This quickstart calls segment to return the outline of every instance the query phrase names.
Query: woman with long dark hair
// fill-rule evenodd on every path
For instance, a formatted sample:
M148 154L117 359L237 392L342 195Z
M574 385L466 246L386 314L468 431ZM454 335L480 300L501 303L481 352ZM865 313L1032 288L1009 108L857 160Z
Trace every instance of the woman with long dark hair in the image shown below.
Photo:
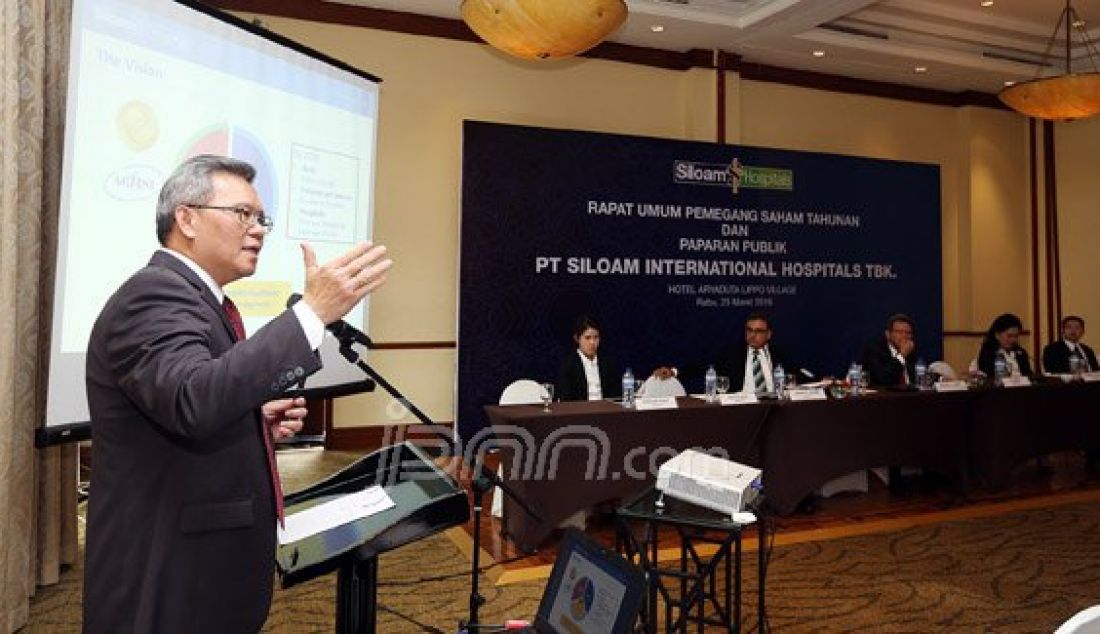
M993 321L985 336L978 355L978 368L988 376L995 376L995 362L998 357L1003 358L1010 375L1032 376L1032 370L1027 351L1017 344L1023 327L1020 317L1010 313L1006 313L999 316Z
M605 398L618 398L621 394L621 379L617 365L607 357L598 354L601 341L601 332L599 324L590 316L582 316L576 321L573 331L573 340L577 349L565 358L561 365L555 391L561 401L578 400L599 400Z

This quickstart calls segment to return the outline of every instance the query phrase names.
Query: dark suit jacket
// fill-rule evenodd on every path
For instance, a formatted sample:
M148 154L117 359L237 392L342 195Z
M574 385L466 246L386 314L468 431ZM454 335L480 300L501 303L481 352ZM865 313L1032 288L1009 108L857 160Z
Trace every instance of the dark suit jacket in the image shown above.
M746 361L749 355L747 342L741 341L736 344L724 347L719 352L713 364L718 375L730 377L730 392L740 392L743 386ZM678 377L688 390L702 392L703 386L703 378L710 363L702 364L694 364L689 366L678 368ZM769 342L768 349L773 371L776 365L782 365L788 377L798 371L796 364L782 349ZM807 378L803 376L799 376L798 380L803 382Z
M871 385L878 387L889 387L903 385L902 378L903 365L891 354L888 342L884 336L865 347L862 357L862 363L864 370L868 373ZM906 360L903 368L909 380L909 385L916 386L915 364L919 353L915 347Z
M275 543L275 503L258 409L262 403L281 396L286 387L321 367L294 314L288 310L244 342L234 344L231 324L213 294L191 270L171 255L157 251L147 267L136 273L108 300L92 330L87 357L86 382L94 441L88 518L84 594L84 631L89 632L258 632L270 607Z
M1060 339L1049 344L1044 348L1042 356L1042 364L1045 372L1053 374L1059 373L1064 374L1069 373L1069 362L1070 352L1064 340ZM1092 371L1100 370L1095 353L1090 347L1082 343L1077 343L1087 358L1090 367Z
M977 360L979 369L989 377L993 377L995 373L994 361L998 348L997 344L982 343ZM1020 371L1023 376L1032 376L1033 372L1030 365L1029 356L1023 348L1017 345L1014 349L1017 362L1020 368Z
M555 386L555 398L564 401L587 400L588 396L587 380L581 360L577 351L573 350L563 361L560 367L557 382ZM621 398L622 390L621 382L622 378L621 371L614 361L602 354L597 354L597 358L603 398ZM645 379L645 376L635 376L640 379Z

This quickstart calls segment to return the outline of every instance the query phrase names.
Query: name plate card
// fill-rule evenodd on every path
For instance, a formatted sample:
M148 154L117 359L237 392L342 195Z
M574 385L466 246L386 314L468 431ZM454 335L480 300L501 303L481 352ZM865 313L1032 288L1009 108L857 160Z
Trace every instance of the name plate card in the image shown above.
M966 380L942 380L934 384L934 390L937 392L959 392L968 390L968 384Z
M666 397L640 397L635 400L635 409L639 411L671 409L676 409L678 406L675 396L668 396Z
M787 391L790 401L814 401L827 400L827 396L824 388L819 387L807 389L803 388L799 389L791 389Z
M1086 382L1096 382L1100 381L1100 371L1094 371L1090 372L1082 373L1082 379Z
M1002 379L1002 386L1010 388L1031 386L1031 381L1027 376L1019 375L1009 376Z
M719 403L722 405L734 405L755 404L759 402L756 394L751 392L738 392L736 393L719 395Z

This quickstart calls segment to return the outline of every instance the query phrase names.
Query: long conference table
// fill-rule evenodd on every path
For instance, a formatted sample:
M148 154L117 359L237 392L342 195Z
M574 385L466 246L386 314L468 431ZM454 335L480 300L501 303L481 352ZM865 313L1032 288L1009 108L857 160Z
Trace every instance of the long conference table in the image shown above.
M504 499L504 532L524 550L533 551L564 520L580 510L635 495L654 483L659 465L686 448L699 448L763 470L763 490L771 511L783 515L793 512L801 500L831 479L854 471L883 466L914 466L945 476L960 493L979 487L993 490L1008 484L1013 469L1028 458L1057 451L1078 449L1100 452L1100 383L1056 383L1015 388L981 389L962 392L885 392L825 401L764 401L754 404L720 406L689 397L679 399L677 409L636 411L608 401L554 403L548 413L540 405L486 406L498 445L504 481L536 509L541 521L532 520L511 498Z

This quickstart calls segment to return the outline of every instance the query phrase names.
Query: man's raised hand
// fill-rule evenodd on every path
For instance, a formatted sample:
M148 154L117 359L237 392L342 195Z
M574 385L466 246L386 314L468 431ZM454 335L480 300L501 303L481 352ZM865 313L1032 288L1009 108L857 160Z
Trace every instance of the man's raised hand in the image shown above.
M386 281L386 274L393 264L392 260L384 257L387 251L386 247L368 242L359 243L341 255L322 265L318 264L314 250L308 242L302 242L301 246L303 253L306 279L303 300L326 325L341 319L362 299Z

